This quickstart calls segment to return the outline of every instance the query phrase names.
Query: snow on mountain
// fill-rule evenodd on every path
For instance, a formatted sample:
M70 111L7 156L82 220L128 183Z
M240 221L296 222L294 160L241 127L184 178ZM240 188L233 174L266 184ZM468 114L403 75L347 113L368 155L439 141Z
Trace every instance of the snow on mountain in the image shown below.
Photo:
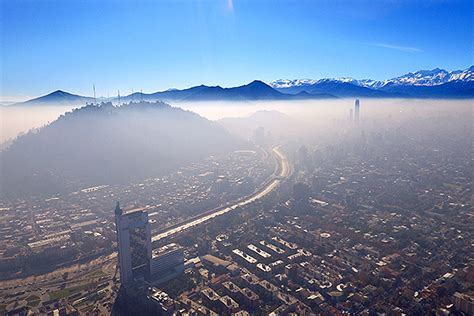
M343 77L339 78L327 78L315 80L316 79L293 79L295 80L283 79L275 80L269 84L272 88L277 89L281 89L297 87L303 87L301 88L307 87L318 84L325 83L350 83L355 85L364 86L363 84L359 84L363 81L370 81L368 80L357 80L350 77Z
M358 80L350 77L332 78L321 79L317 80L313 79L293 79L295 80L282 79L271 82L270 86L276 89L286 89L294 87L300 87L300 88L312 86L318 84L331 82L348 83L359 86L374 89L379 89L389 85L406 86L404 85L421 86L434 86L443 84L448 82L459 81L467 82L470 81L474 81L474 65L464 70L457 70L449 72L443 69L436 68L432 70L420 70L413 73L409 73L398 77L382 81L367 79Z
M285 79L281 79L273 81L269 85L272 87L276 89L282 88L297 87L315 84L319 80L305 79L297 79L293 80Z
M361 80L356 80L357 82L356 84L360 86L369 88L374 89L378 89L382 87L385 83L384 81L380 81L369 79L363 79Z
M472 65L470 68L463 70L457 70L449 72L443 69L438 68L431 70L421 70L413 73L409 73L405 75L385 81L383 86L390 84L401 85L427 86L431 86L440 85L448 82L459 81L470 81L474 80L473 71Z

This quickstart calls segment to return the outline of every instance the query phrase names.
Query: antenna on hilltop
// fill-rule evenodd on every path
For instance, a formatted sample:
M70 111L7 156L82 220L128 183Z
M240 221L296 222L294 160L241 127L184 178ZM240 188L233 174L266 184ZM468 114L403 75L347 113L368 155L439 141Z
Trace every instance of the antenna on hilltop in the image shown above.
M120 107L120 92L118 89L118 104Z
M95 84L93 84L93 90L94 100L94 104L98 103L96 101L96 93Z

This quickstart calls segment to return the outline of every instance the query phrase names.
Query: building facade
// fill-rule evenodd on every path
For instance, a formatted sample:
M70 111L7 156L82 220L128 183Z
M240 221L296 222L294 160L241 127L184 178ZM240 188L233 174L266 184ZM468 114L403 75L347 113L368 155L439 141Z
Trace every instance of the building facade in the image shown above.
M121 281L123 285L129 285L134 279L141 278L147 278L150 273L149 269L152 250L151 239L151 229L148 220L148 213L144 211L139 211L124 213L117 202L115 210L115 219L117 234L119 264Z

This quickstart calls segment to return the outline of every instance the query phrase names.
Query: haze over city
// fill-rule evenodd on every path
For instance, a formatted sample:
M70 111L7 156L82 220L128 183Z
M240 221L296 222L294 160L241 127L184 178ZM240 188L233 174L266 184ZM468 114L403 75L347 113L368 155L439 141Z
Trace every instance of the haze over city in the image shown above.
M472 1L235 1L5 1L0 6L0 315L474 315L473 201L473 131L474 81Z

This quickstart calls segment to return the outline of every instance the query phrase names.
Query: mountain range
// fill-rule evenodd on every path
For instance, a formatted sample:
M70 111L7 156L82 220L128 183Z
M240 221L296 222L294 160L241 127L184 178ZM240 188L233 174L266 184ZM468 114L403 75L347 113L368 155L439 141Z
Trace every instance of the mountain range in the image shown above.
M443 69L421 70L394 78L381 81L366 79L359 80L348 77L317 79L280 79L267 84L259 80L255 80L248 84L236 87L226 88L215 86L200 85L185 89L172 89L147 94L138 92L119 98L100 99L103 101L122 102L138 101L142 100L151 101L184 102L221 100L228 101L281 100L322 99L353 97L396 98L474 98L474 65L464 70L447 71ZM72 94L61 90L58 90L46 95L20 103L12 104L16 106L43 105L70 105L75 106L95 102L94 98Z
M281 92L291 94L301 93L303 91L310 93L319 93L322 91L341 97L355 97L359 96L372 97L420 97L425 98L434 97L457 98L474 97L474 65L464 70L447 71L439 68L431 70L421 70L394 78L386 80L380 81L369 79L358 80L353 78L347 77L323 79L296 79L294 80L282 79L271 82L270 86Z
M211 86L201 85L182 90L172 89L166 91L153 93L149 94L137 93L132 94L124 98L125 101L130 101L143 99L149 101L161 100L168 101L199 101L222 100L240 101L263 100L282 100L301 99L324 98L334 98L334 96L323 92L310 94L303 92L292 94L288 94L280 92L260 80L255 80L248 84L236 87L227 88L223 88L219 86Z

